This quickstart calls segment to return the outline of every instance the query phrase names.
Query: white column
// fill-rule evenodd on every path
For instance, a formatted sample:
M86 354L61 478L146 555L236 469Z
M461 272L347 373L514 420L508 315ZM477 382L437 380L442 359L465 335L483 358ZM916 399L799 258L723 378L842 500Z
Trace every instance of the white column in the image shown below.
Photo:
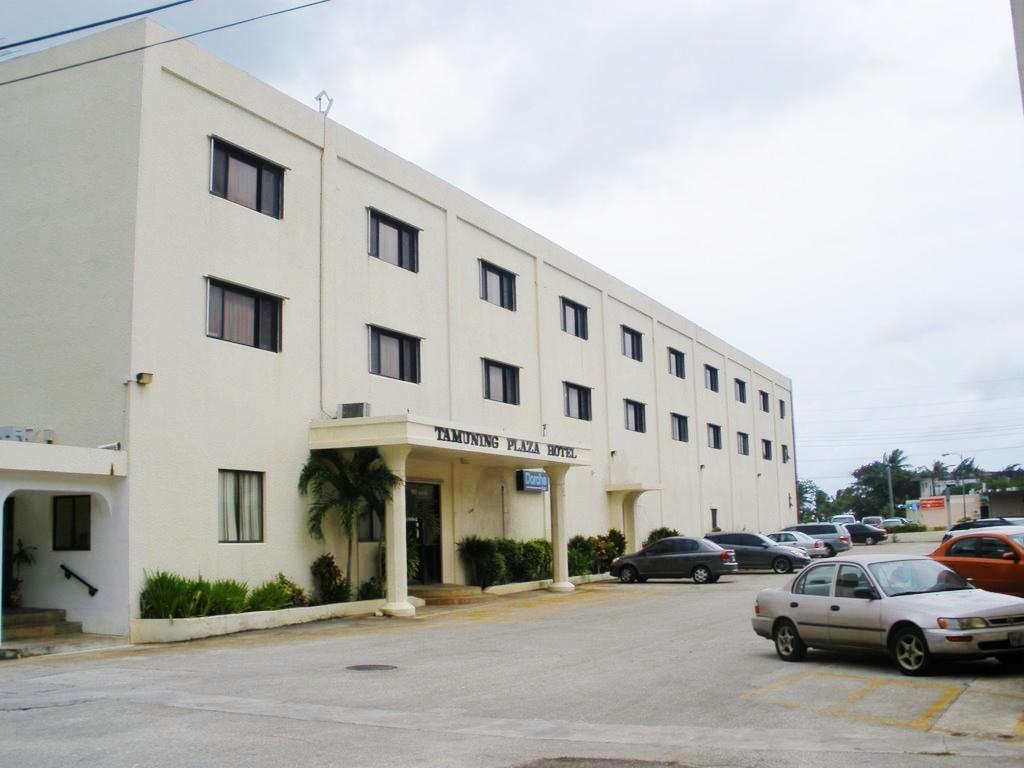
M572 592L575 588L569 579L567 540L565 477L569 467L556 465L547 468L550 485L550 502L553 580L548 589L555 592Z
M380 447L379 451L385 464L400 480L393 490L390 500L386 503L384 525L385 531L386 603L381 609L386 615L393 616L410 617L415 615L415 608L408 600L407 582L408 578L406 552L406 514L405 491L406 461L412 447L405 445Z
M639 494L637 493L628 493L623 496L622 503L623 533L626 539L626 553L636 552L639 548L639 543L636 536L635 513L635 507Z

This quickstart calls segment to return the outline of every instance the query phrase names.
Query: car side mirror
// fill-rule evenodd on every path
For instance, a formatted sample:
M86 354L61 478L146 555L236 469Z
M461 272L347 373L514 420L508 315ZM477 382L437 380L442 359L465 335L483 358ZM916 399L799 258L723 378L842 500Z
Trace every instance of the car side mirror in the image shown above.
M1018 561L1018 556L1013 552L1006 552L1001 555L1002 560L1014 561Z
M860 587L862 588L856 588L853 593L853 597L857 599L874 600L880 599L877 593L873 588Z

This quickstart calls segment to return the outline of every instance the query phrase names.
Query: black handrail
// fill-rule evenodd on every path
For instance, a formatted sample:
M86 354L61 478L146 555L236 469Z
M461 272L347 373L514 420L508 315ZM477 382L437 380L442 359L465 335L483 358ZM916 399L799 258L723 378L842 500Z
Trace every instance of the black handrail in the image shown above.
M73 577L87 588L90 596L91 597L95 596L99 589L95 587L88 582L61 562L60 567L64 574L65 578L69 580Z

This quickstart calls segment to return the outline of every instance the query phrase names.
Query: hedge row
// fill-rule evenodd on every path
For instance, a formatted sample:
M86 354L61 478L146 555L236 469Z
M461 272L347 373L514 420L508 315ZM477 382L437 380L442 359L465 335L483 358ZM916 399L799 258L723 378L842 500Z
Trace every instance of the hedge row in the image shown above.
M605 535L587 537L575 536L568 541L568 558L569 572L571 576L605 573L610 569L612 560L624 554L626 543L625 536L619 531L613 528Z
M230 579L210 581L202 577L191 579L163 571L146 574L146 580L140 596L141 617L145 619L169 619L234 614L250 611L278 610L308 603L303 589L280 573L276 578L251 589L244 583Z
M551 577L552 551L550 542L544 539L533 539L526 541L518 541L510 539L491 539L469 536L458 542L458 552L468 572L470 583L484 588L497 584L535 581Z

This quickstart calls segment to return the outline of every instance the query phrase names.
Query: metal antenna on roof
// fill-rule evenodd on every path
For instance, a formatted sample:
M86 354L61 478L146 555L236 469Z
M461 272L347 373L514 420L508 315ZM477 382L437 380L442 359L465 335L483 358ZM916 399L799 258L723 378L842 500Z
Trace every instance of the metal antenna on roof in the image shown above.
M318 111L325 116L328 114L333 104L333 100L324 89L314 98L318 105ZM327 104L325 109L323 103L326 98Z

